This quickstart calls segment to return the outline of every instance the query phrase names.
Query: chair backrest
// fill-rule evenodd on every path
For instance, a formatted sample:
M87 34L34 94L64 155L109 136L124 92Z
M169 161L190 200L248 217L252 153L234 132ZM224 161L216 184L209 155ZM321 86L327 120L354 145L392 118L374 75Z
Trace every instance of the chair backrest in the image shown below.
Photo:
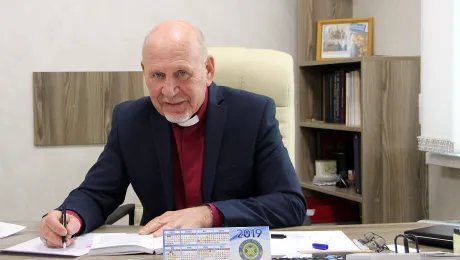
M287 149L293 164L295 167L295 112L294 89L294 66L292 56L286 53L274 50L260 49L253 49L238 47L210 47L207 52L214 57L215 63L215 75L214 82L218 85L222 85L245 90L270 97L274 99L276 106L276 117L279 122L279 126L281 133L283 142ZM142 204L136 199L135 224L139 224L142 214ZM145 94L148 95L148 91L145 86Z

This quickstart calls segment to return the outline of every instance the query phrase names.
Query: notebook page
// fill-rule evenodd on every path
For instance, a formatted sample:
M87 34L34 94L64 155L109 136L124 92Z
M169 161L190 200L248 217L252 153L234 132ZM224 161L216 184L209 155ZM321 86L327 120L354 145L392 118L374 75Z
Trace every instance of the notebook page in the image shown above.
M96 237L102 234L90 234L92 233L75 238L75 243L67 248L50 248L46 246L42 242L39 237L29 240L6 249L1 251L10 252L26 253L35 254L55 255L66 256L81 256L87 254L95 237Z
M161 254L163 251L163 236L159 236L161 237L154 238L154 249L156 254Z
M92 245L93 250L94 249L111 247L132 246L140 246L154 250L155 248L155 241L152 235L127 234L122 235L106 235L97 237Z
M140 245L141 243L141 238L137 235L130 234L126 234L122 236L116 235L106 235L98 237L94 242L93 247L94 248L112 247L117 246L136 245Z

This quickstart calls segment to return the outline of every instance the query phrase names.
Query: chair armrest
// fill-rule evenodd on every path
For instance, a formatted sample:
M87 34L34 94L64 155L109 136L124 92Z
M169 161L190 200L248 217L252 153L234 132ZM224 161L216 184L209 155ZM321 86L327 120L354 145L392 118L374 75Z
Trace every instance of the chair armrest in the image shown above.
M105 223L107 225L111 225L123 218L124 216L129 215L129 225L134 225L134 218L135 204L126 204L119 207L111 214L110 214Z
M304 226L311 226L312 222L311 224L311 220L309 216L306 216L306 217L303 224L301 225Z

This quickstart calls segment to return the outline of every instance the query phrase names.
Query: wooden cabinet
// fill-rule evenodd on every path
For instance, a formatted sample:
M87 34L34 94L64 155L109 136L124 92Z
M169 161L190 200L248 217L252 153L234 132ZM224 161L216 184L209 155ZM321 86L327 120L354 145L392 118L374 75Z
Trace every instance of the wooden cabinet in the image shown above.
M420 91L420 57L375 56L327 61L315 61L316 39L316 19L350 18L352 1L316 0L299 0L299 46L298 61L299 89L297 93L299 128L299 149L297 159L297 171L304 190L342 198L360 203L361 207L361 223L407 222L427 218L428 214L426 166L424 162L424 154L417 149L417 137L420 133L418 98ZM343 139L344 146L353 146L353 138L359 138L359 161L361 192L357 193L355 187L343 188L332 186L317 186L312 182L315 175L315 160L321 159L322 140L333 135ZM353 106L354 119L359 115L359 120L351 120L344 112L341 122L331 123L325 112L327 108L325 94L327 74L338 72L343 82L347 81L345 74L356 70L353 75L360 78L355 82L359 85L358 92L354 93L355 102ZM354 161L354 147L344 147L350 151L347 155L350 161Z

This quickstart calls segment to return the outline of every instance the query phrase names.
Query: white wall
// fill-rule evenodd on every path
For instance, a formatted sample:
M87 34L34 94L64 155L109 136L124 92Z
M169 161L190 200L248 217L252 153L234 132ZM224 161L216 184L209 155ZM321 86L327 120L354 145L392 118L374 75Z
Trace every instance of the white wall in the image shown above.
M429 202L430 218L438 220L456 220L460 219L459 201L460 195L460 170L458 169L451 168L434 165L429 165L428 171L429 175L428 177L429 181Z
M61 0L0 0L0 149L0 221L19 221L38 220L45 213L59 204L73 187L77 186L102 150L102 146L62 147L50 147L36 148L33 144L32 71L103 71L140 70L140 52L144 36L157 23L167 19L180 19L189 21L201 28L209 46L238 46L275 49L290 53L296 61L297 54L297 2L293 0L228 0L224 1L208 0L139 0L135 1L117 0L81 0L77 1ZM130 191L127 201L133 201L133 195Z
M422 0L354 0L353 9L353 17L360 17L373 16L375 19L375 28L374 49L376 55L421 55L421 10ZM445 220L460 219L460 210L458 210L458 198L460 198L460 170L456 169L433 165L428 165L429 193L429 203L430 219ZM447 4L442 1L436 1L440 4Z
M374 55L411 56L416 55L420 55L420 34L421 0L353 0L353 17L374 17Z

